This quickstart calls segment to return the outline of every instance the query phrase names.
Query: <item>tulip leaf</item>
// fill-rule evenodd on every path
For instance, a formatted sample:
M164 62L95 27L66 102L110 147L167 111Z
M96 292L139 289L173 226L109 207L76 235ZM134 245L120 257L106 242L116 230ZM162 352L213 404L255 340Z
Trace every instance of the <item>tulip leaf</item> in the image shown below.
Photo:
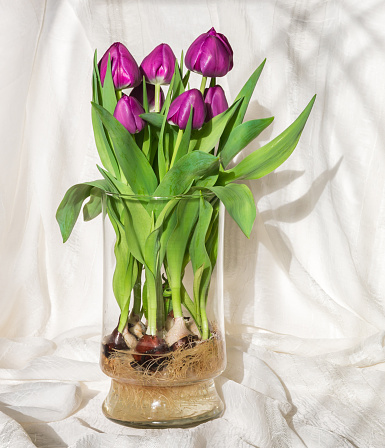
M180 291L181 285L182 273L184 262L185 253L187 248L188 242L197 219L199 207L199 197L193 197L186 199L181 199L177 207L177 223L168 241L166 252L168 271L170 275L169 281L170 283L171 289L176 288Z
M108 191L109 187L105 180L98 180L79 184L77 184L68 189L58 208L56 215L56 219L59 225L63 240L63 243L67 241L72 231L77 220L84 201L88 198L93 187L99 188L101 190Z
M116 155L123 173L132 189L137 194L151 195L157 187L158 182L155 174L144 153L139 149L131 135L124 126L102 107L92 102L93 109L94 108L107 129L113 144Z
M219 145L219 151L223 148L232 130L240 124L241 124L243 120L249 104L250 100L263 69L266 61L266 58L260 65L253 73L243 87L237 96L235 101L242 99L242 103L236 114L232 118L229 122L221 138Z
M94 187L90 192L90 200L84 205L83 210L83 218L86 222L91 220L98 216L101 212L102 211L101 190L98 188Z
M182 157L188 153L189 146L191 134L193 117L193 108L191 105L189 118L185 129L178 148L176 148L176 154L173 154L172 162L172 166Z
M267 127L271 124L275 117L270 118L248 121L237 126L230 134L226 143L220 152L220 160L225 168L231 160L263 131Z
M191 185L193 181L212 174L218 170L219 166L219 159L213 155L198 151L194 151L182 157L166 174L162 181L154 192L154 196L161 197L166 197L173 196L185 193L187 188Z
M111 174L104 170L99 166L97 165L98 170L109 184L110 188L111 189L107 192L114 193L118 193L124 195L130 196L134 196L135 194L132 189L129 185L125 184L112 176Z
M118 331L122 332L127 320L128 316L131 292L134 286L138 271L138 266L136 261L128 249L126 238L124 231L111 219L116 235L116 239L114 251L116 262L112 284L115 297L121 311Z
M189 69L184 76L182 82L185 90L188 83L190 77L190 73L191 73Z
M92 107L91 115L96 147L101 161L104 167L110 172L115 174L116 177L120 178L120 171L114 152L106 134L106 131L99 117ZM93 77L93 101L98 104L102 104L102 90L98 67L97 64L97 54L95 50Z
M234 114L241 104L241 101L237 101L228 109L220 114L216 116L211 120L204 124L200 130L193 131L190 144L190 150L199 150L207 153L211 151L215 146L220 138L225 129L226 125Z
M181 74L178 63L177 58L175 62L174 79L172 101L174 101L178 96L184 92L184 85L182 81Z
M112 114L114 113L117 102L111 69L111 58L109 53L108 58L107 68L104 81L102 88L102 100L103 100L102 104L105 109Z
M210 225L213 212L212 206L202 197L200 198L199 215L198 220L189 246L189 250L194 274L194 301L196 305L204 303L206 297L206 293L209 285L211 273L211 261L206 249L206 236ZM197 314L199 313L199 309L197 307Z
M252 194L249 188L244 184L231 183L225 186L216 186L207 188L211 191L222 201L226 209L230 215L238 225L245 235L249 238L256 215L256 208Z
M151 112L153 113L146 113L140 114L140 117L149 123L160 129L162 127L164 120L164 116L159 114L160 113Z
M151 231L152 222L151 218L146 210L139 200L135 199L124 199L122 202L121 213L122 219L122 223L126 229L125 233L129 250L140 263L145 264L145 245L147 237Z
M248 156L233 168L229 170L220 173L219 178L220 184L225 184L237 179L257 179L271 172L283 163L291 154L294 150L298 142L305 125L314 103L316 96L314 96L304 110L299 116L287 129L274 139Z

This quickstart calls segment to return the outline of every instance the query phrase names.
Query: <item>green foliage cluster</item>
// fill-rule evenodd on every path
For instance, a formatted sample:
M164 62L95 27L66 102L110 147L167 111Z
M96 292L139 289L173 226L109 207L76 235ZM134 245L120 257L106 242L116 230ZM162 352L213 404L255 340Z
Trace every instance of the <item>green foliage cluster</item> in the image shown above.
M112 79L110 61L103 87L101 83L95 53L93 77L92 121L96 145L103 167L98 166L102 179L75 185L67 191L56 214L64 242L68 239L83 206L83 216L86 221L93 219L101 213L103 201L116 234L115 252L116 266L113 281L113 290L121 312L119 330L123 330L132 306L136 314L145 313L148 323L147 333L153 335L164 326L166 316L172 307L175 317L181 317L183 304L194 319L203 339L209 336L206 306L212 272L216 262L219 210L220 201L245 235L249 238L256 215L256 209L251 190L239 180L257 179L271 172L285 161L295 149L314 102L315 96L300 115L283 133L245 158L235 166L228 168L232 160L272 122L273 118L258 119L242 122L265 61L253 73L228 109L205 124L198 130L192 130L192 113L182 136L178 129L168 123L166 118L171 102L187 88L189 76L176 61L175 70L162 110L157 113L149 113L144 81L143 92L145 113L141 116L148 124L140 133L132 135L113 116L117 98ZM189 296L183 284L185 268L190 261L194 275L193 297ZM144 285L140 286L143 269L145 273ZM129 305L133 291L134 303Z

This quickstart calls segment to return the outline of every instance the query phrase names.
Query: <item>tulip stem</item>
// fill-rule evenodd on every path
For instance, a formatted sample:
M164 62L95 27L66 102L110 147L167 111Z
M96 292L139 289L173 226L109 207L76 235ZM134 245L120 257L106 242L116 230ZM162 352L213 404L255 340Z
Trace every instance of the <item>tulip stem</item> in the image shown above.
M160 84L155 84L155 112L159 113L160 111Z
M207 78L207 77L202 76L201 87L200 85L200 90L202 94L203 95L204 95L204 91L206 86Z
M116 90L116 96L118 102L122 96L122 90Z
M171 162L170 165L170 169L171 169L175 162L176 156L183 136L183 130L181 129L179 129L177 136L177 138L174 149Z

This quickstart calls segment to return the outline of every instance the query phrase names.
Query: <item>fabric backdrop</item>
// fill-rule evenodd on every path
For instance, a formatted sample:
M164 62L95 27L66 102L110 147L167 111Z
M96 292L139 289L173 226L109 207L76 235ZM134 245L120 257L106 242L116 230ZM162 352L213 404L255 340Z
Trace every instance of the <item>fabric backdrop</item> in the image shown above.
M175 0L1 0L0 5L0 85L1 100L0 255L0 446L6 448L167 447L352 448L379 448L385 446L385 330L385 129L384 125L385 85L385 2L378 0L235 0L179 2ZM225 227L225 313L229 367L216 383L227 408L223 417L188 430L136 430L117 425L102 417L101 406L110 382L99 370L98 359L102 311L102 241L101 220L85 223L80 219L67 243L63 245L54 214L66 190L74 184L100 177L95 166L99 162L93 138L90 115L92 60L95 47L100 57L113 41L124 42L138 62L160 42L168 42L177 55L211 26L228 37L234 51L234 69L220 82L231 102L252 71L267 57L267 61L246 118L276 117L273 123L240 157L284 131L316 93L318 97L296 151L283 166L261 180L249 182L259 212L249 241L229 218Z

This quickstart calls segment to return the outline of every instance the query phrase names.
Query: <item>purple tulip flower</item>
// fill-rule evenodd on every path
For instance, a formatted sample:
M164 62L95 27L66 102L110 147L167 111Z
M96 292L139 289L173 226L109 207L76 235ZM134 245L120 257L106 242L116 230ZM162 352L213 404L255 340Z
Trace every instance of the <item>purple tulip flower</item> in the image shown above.
M167 119L171 124L175 124L181 129L185 129L189 118L191 107L193 107L193 117L192 128L197 129L201 128L204 122L206 113L206 107L201 92L197 89L191 89L181 94L171 103L167 117Z
M114 113L114 117L132 134L140 132L144 127L146 123L139 115L145 112L138 100L133 97L123 94L116 106Z
M108 59L108 55L110 55L112 76L114 84L116 90L121 90L130 87L134 87L140 83L142 79L139 68L135 60L126 47L121 42L116 42L108 49L99 62L99 71L102 85L104 85L104 81L107 69Z
M226 99L225 94L221 86L217 85L204 90L205 91L204 100L206 105L207 113L206 118L206 122L210 120L217 115L218 115L228 109L228 104Z
M185 59L185 64L188 69L201 74L205 77L221 77L226 75L233 67L233 51L226 37L222 34L216 32L214 28L211 28L208 32L201 35L193 42L187 51Z
M155 110L155 86L151 84L146 83L147 99L148 100L149 112L154 112ZM140 84L140 85L136 87L131 91L130 96L134 97L135 98L139 101L139 103L143 105L143 83ZM162 108L165 98L162 89L160 89L160 108Z
M174 73L176 58L170 46L167 44L162 43L155 48L151 53L144 58L140 67L146 78L146 81L151 84L158 84L162 85L170 83Z

